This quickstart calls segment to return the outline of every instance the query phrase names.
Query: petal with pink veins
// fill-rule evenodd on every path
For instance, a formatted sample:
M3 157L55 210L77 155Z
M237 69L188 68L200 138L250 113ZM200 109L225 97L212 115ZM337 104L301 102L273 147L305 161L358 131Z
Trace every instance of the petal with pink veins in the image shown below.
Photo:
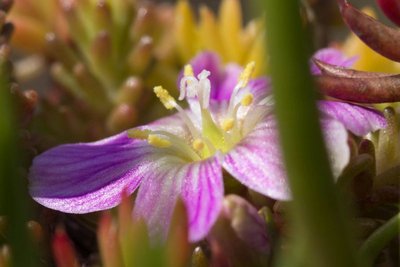
M270 115L252 131L225 156L223 166L228 172L242 183L251 189L275 199L286 200L290 198L290 192L288 184L286 180L286 175L283 164L277 130L277 125L274 117Z
M131 193L136 189L143 178L151 172L149 164L161 153L145 141L129 138L125 131L117 135L95 142L62 145L49 150L36 157L30 169L29 179L30 185L30 193L37 202L49 208L69 213L87 213L111 208L119 204L121 200L121 192L127 189L127 193ZM186 133L179 116L174 115L155 122L143 128L170 130L174 129L175 133L182 135Z
M223 166L228 172L242 183L251 189L274 199L283 200L289 200L291 196L281 152L276 121L273 115L269 115L251 132L225 156ZM340 122L330 118L323 118L321 123L332 169L335 177L339 176L342 171L349 161L350 157L350 153L347 141L348 136L345 128Z
M344 125L338 121L334 119L328 118L324 118L320 120L323 133L332 172L334 177L337 178L342 172L345 167L346 167L350 160L350 149L348 143L348 133Z
M354 134L358 136L364 136L369 133L386 127L386 121L383 115L379 112L375 110L368 108L348 103L335 101L319 101L318 104L321 111L326 114L341 122L346 128Z
M131 194L138 186L144 174L140 168L140 163L147 160L154 150L146 142L130 139L124 131L123 133L97 142L62 145L47 151L34 159L29 175L30 185L30 193L35 200L46 207L69 213L87 213L110 208L118 205L121 199L121 192L125 189Z
M313 58L315 58L323 62L333 65L341 67L348 68L352 66L358 58L359 57L346 57L341 51L334 48L325 48L317 51L313 56ZM311 60L311 70L312 74L321 74L321 72L317 66Z
M147 222L150 236L153 240L159 238L162 240L166 238L172 214L178 197L181 197L186 206L188 212L189 230L189 237L190 241L195 242L201 239L207 234L217 218L222 206L223 192L222 169L219 156L200 161L188 163L174 156L159 158L150 172L151 175L146 176L141 184L135 204L134 215L137 218L141 217Z

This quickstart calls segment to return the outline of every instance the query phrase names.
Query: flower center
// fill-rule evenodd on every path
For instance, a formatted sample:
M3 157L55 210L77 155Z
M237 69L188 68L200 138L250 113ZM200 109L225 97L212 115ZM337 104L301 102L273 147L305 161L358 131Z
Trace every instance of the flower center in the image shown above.
M156 95L167 109L176 109L178 112L184 124L190 132L190 138L186 138L164 131L138 130L136 129L128 131L128 135L133 138L146 140L152 146L162 149L172 149L176 152L193 160L199 160L207 158L215 154L217 150L227 153L233 146L243 138L243 123L244 117L239 115L239 111L246 113L254 100L254 95L244 90L247 86L251 75L254 69L254 62L248 64L240 76L236 85L228 101L220 106L216 107L210 103L211 84L209 79L210 71L204 70L195 77L191 65L186 65L184 71L184 76L180 82L180 95L178 99L181 101L186 100L189 106L190 110L184 110L168 92L167 90L160 86L153 87Z

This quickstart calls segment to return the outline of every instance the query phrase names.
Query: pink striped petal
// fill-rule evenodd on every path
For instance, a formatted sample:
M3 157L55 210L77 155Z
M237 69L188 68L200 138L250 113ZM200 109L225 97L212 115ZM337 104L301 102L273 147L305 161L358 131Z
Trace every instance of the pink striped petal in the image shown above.
M154 131L164 131L173 134L182 138L185 139L189 138L191 136L186 124L185 123L182 119L181 115L178 113L174 113L174 114L157 120L150 123L149 124L137 127L134 129L140 129L144 130L146 129Z
M347 68L352 66L358 58L359 57L346 57L340 50L332 48L325 48L317 51L313 56L313 58L315 58L329 64ZM317 66L311 60L311 72L314 74L321 74L321 72Z
M336 120L329 118L322 118L321 121L321 125L327 150L332 172L334 177L337 178L342 172L345 167L346 167L350 160L350 149L348 145L348 134L346 129L343 124Z
M223 167L233 176L249 188L274 199L282 200L286 200L290 199L290 190L286 178L286 174L280 148L276 122L274 117L271 115L261 123L241 142L231 151L225 157ZM336 177L340 174L349 161L350 153L347 142L347 131L341 123L333 119L321 119L321 125L325 139L333 172Z
M226 65L223 70L224 70L220 78L220 80L219 87L215 90L214 91L213 97L211 99L219 101L227 101L229 100L234 88L238 82L238 80L243 69L242 67L236 64L231 64Z
M182 198L188 210L189 228L189 237L190 241L195 242L203 238L207 233L217 218L222 206L223 192L222 172L220 160L216 156L203 161L188 163L178 158L171 156L158 159L154 164L150 175L145 178L140 186L135 205L134 216L144 218L148 224L150 237L155 238L165 239L169 226L173 210L178 197Z
M272 115L268 119L259 124L250 134L231 151L225 157L223 167L233 176L249 188L275 199L286 200L290 198L290 191L286 179L286 175L279 145L276 122Z
M124 132L119 134L96 142L61 145L45 152L35 158L30 169L29 179L30 183L30 193L35 200L45 206L57 210L70 213L87 213L107 209L118 205L121 199L121 192L126 189L129 194L136 189L144 176L151 172L146 164L152 161L161 151L149 146L147 142L130 138ZM184 131L178 116L172 116L155 122L146 128L158 129L173 128L182 135Z
M272 95L272 89L271 82L270 78L265 77L261 77L259 78L250 80L247 87L250 93L252 93L254 97L254 102L256 103L261 100L268 96Z
M216 91L215 97L211 99L219 101L229 100L233 91L239 80L239 78L244 68L236 64L227 64L224 69L223 75L219 87ZM265 77L255 79L251 79L248 83L247 87L240 90L240 92L245 93L249 92L253 94L255 103L262 99L271 94L271 84L270 79ZM237 95L240 97L240 94Z
M129 193L134 191L140 183L142 177L135 166L152 154L152 148L143 141L137 141L130 138L124 133L96 142L64 145L51 149L36 157L30 170L30 193L35 200L46 207L69 213L86 213L110 208L116 206L120 201L120 196L125 187Z
M368 108L348 103L333 101L319 101L318 105L321 111L326 114L341 122L346 128L354 134L358 136L364 136L369 133L386 127L386 121L383 115L379 112L375 110Z

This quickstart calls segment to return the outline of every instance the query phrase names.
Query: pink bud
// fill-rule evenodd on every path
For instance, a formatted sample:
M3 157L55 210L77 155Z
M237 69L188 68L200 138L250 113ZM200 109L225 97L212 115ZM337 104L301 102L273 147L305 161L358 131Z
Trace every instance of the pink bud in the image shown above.
M248 202L242 198L235 195L229 195L225 197L222 212L223 215L230 220L231 227L239 238L253 249L257 249L263 251L269 251L269 238L267 234L267 228L265 223L259 215L254 207Z
M257 212L257 211L251 204L241 197L234 195L229 195L224 198L222 210L218 219L207 238L209 242L212 258L211 266L263 266L262 262L267 262L269 256L271 244L267 226L265 222Z
M61 267L78 267L79 265L73 245L64 229L62 227L58 227L56 230L53 238L52 247L54 259L56 263L56 266Z
M120 245L118 237L118 230L117 226L113 220L112 215L108 212L104 212L101 217L99 221L99 225L97 233L98 241L99 248L102 261L104 267L119 266L123 266L123 262Z

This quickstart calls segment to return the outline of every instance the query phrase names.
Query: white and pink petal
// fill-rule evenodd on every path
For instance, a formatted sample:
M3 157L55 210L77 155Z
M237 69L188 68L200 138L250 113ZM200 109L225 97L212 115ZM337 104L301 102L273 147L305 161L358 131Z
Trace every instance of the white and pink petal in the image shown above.
M273 116L268 116L265 120L258 124L254 130L252 131L225 156L223 166L229 173L239 181L251 189L272 198L282 200L286 200L290 199L290 190L286 178L286 174L281 154L276 122Z
M69 213L87 213L112 208L120 203L122 190L126 190L130 194L138 187L143 177L147 175L145 167L147 163L151 162L160 154L160 150L150 146L146 141L131 139L125 131L114 136L95 142L62 145L51 149L35 157L29 172L30 193L36 201L49 208ZM165 131L184 137L188 135L187 129L178 115L173 115L156 121L148 125L137 128Z
M146 161L155 151L146 142L130 139L124 131L123 133L97 142L62 145L49 150L36 157L33 162L29 172L30 193L35 200L46 207L69 213L87 213L110 208L116 206L121 201L121 192L125 189L130 194L137 188L143 176L139 167L141 162Z
M219 156L200 161L188 163L174 156L169 156L157 159L148 175L144 178L136 199L134 213L134 217L138 218L142 218L148 223L150 238L164 240L170 225L171 218L177 199L181 198L185 204L188 212L189 230L189 240L195 242L205 237L217 218L222 206L223 194L222 168Z
M274 199L283 200L289 200L291 196L289 185L286 177L286 173L281 151L276 121L273 115L269 115L257 125L255 129L251 132L225 156L223 166L227 171L239 181L251 189ZM346 129L340 122L330 118L325 118L321 120L321 125L330 160L332 170L335 177L338 177L344 168L348 164L350 157L350 152L347 141L348 137Z
M334 48L324 48L319 50L313 55L313 59L314 58L329 64L334 65L341 67L349 68L350 67L357 61L358 57L348 57L343 54L344 53L339 50ZM311 66L311 70L312 74L321 74L321 72L314 62L310 61Z
M348 103L335 101L319 101L318 104L320 110L325 114L341 122L349 131L358 136L364 136L369 133L386 127L386 121L383 115L379 112L373 109L360 106Z
M348 143L348 134L346 129L342 123L334 119L330 118L322 118L320 122L327 150L331 168L334 177L337 178L342 172L345 167L346 167L350 160L350 149Z
M181 138L186 139L190 136L190 132L187 126L179 113L175 113L175 114L161 118L146 125L136 127L136 129L145 129L153 131L163 131L177 136Z

